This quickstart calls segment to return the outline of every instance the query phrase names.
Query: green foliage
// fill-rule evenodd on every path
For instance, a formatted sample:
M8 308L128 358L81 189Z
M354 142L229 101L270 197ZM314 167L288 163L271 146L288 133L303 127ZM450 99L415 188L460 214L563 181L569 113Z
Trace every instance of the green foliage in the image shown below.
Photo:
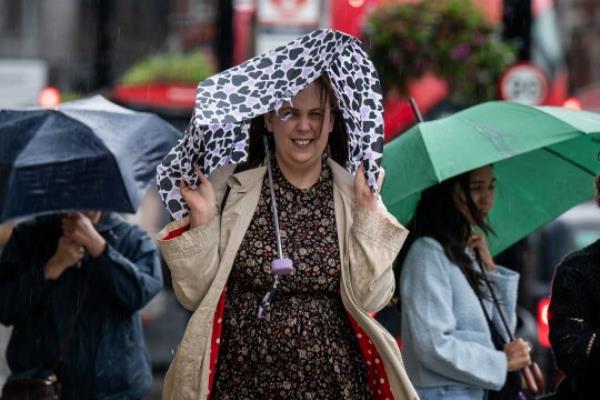
M467 0L424 0L410 4L389 4L376 9L367 17L364 32L365 37L364 42L380 76L384 90L397 89L401 94L406 95L409 82L420 78L428 71L448 80L453 100L460 102L478 102L496 98L496 82L501 74L515 59L514 46L502 42L494 28L485 18L480 11Z
M185 54L159 54L144 59L130 68L124 75L121 83L128 84L164 83L173 84L197 84L215 73L215 69L213 64L200 50Z
M81 99L83 97L82 93L73 91L65 91L61 92L61 103L64 103Z

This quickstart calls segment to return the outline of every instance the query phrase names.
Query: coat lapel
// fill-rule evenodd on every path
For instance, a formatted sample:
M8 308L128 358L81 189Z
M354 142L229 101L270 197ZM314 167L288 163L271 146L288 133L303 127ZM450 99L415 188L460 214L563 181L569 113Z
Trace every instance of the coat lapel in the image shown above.
M228 268L220 268L220 273L224 274L226 279L231 269L235 257L254 214L259 200L262 187L262 181L266 171L266 166L252 169L230 176L228 180L230 191L222 212L221 221L220 243L221 265Z

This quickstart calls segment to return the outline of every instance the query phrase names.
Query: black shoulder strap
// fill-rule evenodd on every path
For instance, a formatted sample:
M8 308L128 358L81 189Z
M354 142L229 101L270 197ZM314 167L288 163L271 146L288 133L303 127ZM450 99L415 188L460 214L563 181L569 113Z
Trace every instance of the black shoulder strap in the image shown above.
M497 350L502 351L506 342L505 338L501 335L499 331L496 327L490 315L484 305L482 300L480 296L479 297L473 288L473 292L474 292L479 302L486 319L490 332L492 341ZM474 287L472 286L473 282L472 279L464 272L464 276L466 277L470 284L469 286Z
M481 306L487 320L491 335L492 341L497 350L503 351L504 346L506 343L506 339L501 335L499 331L494 324L492 319L484 305L482 299L478 297Z

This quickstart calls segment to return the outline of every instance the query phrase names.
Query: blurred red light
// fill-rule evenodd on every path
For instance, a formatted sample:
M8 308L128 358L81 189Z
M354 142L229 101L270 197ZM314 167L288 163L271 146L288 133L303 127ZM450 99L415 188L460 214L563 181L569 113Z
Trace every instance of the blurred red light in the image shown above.
M538 338L541 345L546 348L550 348L549 335L549 329L548 312L550 301L550 297L545 297L539 301L537 310L538 328Z
M566 99L563 104L563 107L571 109L580 110L582 109L582 107L581 103L577 98L573 97Z
M61 97L60 92L57 88L50 86L43 88L40 92L38 96L38 103L41 108L53 108L59 105L61 101Z

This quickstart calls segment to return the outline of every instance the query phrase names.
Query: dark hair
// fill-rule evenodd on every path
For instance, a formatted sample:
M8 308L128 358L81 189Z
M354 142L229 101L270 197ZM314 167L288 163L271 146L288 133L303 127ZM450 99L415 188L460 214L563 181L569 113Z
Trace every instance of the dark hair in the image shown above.
M324 108L325 102L329 100L331 107L331 116L334 120L333 128L328 139L329 156L343 167L346 168L349 161L349 137L341 111L338 106L337 100L328 77L325 74L315 80L321 89L321 103ZM263 115L253 118L250 123L249 137L248 160L246 164L247 168L254 168L260 166L266 157L263 141L263 136L267 137L271 153L273 154L275 149L275 145L272 133L268 132L266 128Z
M483 219L471 197L469 185L470 171L438 184L423 191L414 216L408 226L410 233L394 264L396 277L399 278L401 268L410 247L417 238L425 236L431 237L440 243L446 256L460 268L467 278L477 295L482 298L481 284L484 283L481 273L473 268L471 260L465 253L465 249L472 233L470 224L466 217L455 206L453 198L457 189L462 190L465 195L467 206L477 225L487 234L493 232L491 228Z

